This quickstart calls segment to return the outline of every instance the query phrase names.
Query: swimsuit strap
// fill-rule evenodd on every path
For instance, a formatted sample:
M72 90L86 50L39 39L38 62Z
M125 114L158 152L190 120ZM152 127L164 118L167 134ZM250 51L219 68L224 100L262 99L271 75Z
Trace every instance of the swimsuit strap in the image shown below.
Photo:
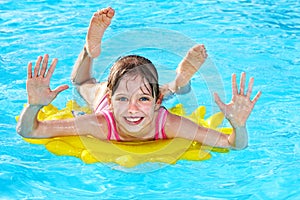
M116 123L112 112L110 111L108 106L107 95L105 95L101 100L99 104L95 110L95 113L99 113L101 112L104 116L107 122L108 128L107 140L114 140L119 141L121 140L116 127ZM166 120L168 112L164 107L161 107L158 112L157 119L156 118L155 132L154 139L167 139L167 137L165 133L164 127Z
M104 116L107 122L108 128L108 132L107 139L110 140L115 140L120 141L120 138L116 128L116 125L113 114L112 113L109 109L107 97L107 93L100 101L100 102L96 108L95 111L95 113L99 113L101 112Z
M162 139L167 139L167 137L165 133L164 127L166 120L168 112L164 107L161 107L159 110L159 111L156 121L156 127L155 140Z
M156 121L156 130L154 138L155 140L162 139L167 139L167 137L165 133L164 127L166 120L168 112L164 107L159 108L159 112ZM108 110L103 110L101 111L106 119L108 126L108 131L107 140L112 140L121 141L121 140L116 128L116 124L112 112Z
M109 109L107 97L107 95L108 94L104 95L100 101L100 102L96 108L95 111L95 113L99 113L100 112L103 110L107 110Z
M116 125L113 114L108 110L103 110L101 111L106 119L108 126L108 131L107 140L113 140L120 141L120 137L117 131L116 126Z

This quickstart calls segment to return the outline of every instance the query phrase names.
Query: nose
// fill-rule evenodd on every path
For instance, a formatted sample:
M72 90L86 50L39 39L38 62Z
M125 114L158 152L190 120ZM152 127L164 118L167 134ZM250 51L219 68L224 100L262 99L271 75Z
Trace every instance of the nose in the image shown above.
M138 109L137 102L133 100L132 99L129 103L129 104L128 112L130 113L134 113L138 112Z

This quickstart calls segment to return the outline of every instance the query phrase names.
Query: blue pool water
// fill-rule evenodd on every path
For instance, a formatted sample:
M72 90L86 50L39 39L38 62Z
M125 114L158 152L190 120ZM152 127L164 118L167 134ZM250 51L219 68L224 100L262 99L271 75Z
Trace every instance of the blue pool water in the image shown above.
M171 0L141 1L126 0L122 1L108 1L32 0L21 1L4 0L0 2L0 98L1 104L0 127L0 199L80 199L84 198L107 199L294 199L300 199L300 119L299 114L300 84L300 3L294 0L262 1L237 0L217 1L218 0L176 2ZM209 160L202 162L181 161L174 165L164 165L159 168L149 165L138 167L135 171L102 164L84 164L81 160L71 157L58 157L48 152L44 147L26 143L15 131L15 116L21 111L23 104L27 102L25 85L26 77L26 66L29 61L35 61L37 56L45 53L60 60L52 81L53 87L62 84L70 84L69 77L72 67L83 45L89 20L95 10L111 5L116 11L115 17L104 37L106 48L117 47L116 52L112 50L104 52L103 58L108 65L121 54L133 52L147 55L162 70L173 71L183 52L193 43L204 43L208 49L209 58L203 71L195 76L192 82L193 93L198 104L205 105L210 113L214 112L216 107L211 99L210 91L215 89L221 91L225 100L230 101L231 89L231 74L244 72L255 78L254 93L261 89L263 93L248 121L249 147L242 151L232 151L228 154L212 153L213 157ZM55 105L62 107L67 100L77 98L72 88L59 96L55 101ZM129 41L137 29L144 30L149 37L150 43L146 42L142 33ZM171 78L162 72L163 80ZM102 61L96 60L97 70ZM116 46L115 40L119 41L120 46ZM138 46L142 43L149 46ZM216 89L214 85L221 86ZM110 66L104 65L105 69Z

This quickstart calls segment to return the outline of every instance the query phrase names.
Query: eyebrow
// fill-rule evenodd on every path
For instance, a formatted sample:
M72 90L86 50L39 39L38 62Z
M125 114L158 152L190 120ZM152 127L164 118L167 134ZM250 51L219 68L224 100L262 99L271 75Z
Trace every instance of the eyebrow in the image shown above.
M128 96L128 93L124 92L126 93L122 92L116 92L112 95L115 96Z
M139 89L142 93L144 95L148 95L152 97L153 97L151 91L152 90L149 90L146 86L143 90L143 86L142 85ZM115 92L113 96L127 96L128 94L128 92L119 92ZM126 90L128 91L128 89Z

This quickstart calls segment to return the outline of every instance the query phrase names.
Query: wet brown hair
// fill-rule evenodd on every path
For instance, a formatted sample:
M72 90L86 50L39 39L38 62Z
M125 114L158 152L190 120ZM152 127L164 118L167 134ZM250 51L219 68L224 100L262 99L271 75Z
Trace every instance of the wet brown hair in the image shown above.
M117 60L110 70L110 73L108 78L107 87L108 91L110 91L112 96L118 87L120 82L120 81L124 75L136 76L140 76L145 80L144 84L150 94L157 100L160 94L159 93L158 74L156 69L152 62L148 59L144 57L136 55L128 55Z

